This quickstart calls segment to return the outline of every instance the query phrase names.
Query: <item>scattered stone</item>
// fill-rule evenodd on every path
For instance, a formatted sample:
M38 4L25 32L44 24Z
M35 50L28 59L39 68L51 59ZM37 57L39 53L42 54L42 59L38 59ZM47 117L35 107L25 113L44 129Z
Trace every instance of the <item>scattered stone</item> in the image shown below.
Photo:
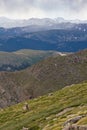
M46 117L46 121L47 120L51 119L51 117Z
M48 96L52 96L53 94L54 93L49 93Z
M5 90L1 88L0 91L1 95L5 94Z
M55 64L55 67L57 67L57 64Z
M57 119L58 118L54 118L53 121L56 121Z
M27 128L23 127L22 130L30 130Z

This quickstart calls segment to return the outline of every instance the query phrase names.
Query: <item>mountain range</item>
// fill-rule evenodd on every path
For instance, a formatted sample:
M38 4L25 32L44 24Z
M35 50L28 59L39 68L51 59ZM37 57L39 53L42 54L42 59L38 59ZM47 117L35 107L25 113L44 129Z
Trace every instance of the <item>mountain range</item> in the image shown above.
M25 100L34 98L60 89L66 86L79 83L87 80L87 50L84 50L77 53L68 55L61 56L57 55L52 56L32 66L31 67L21 71L15 72L0 72L0 106L1 108L15 104Z
M74 20L65 20L64 18L60 17L52 19L50 18L44 18L40 19L42 18L36 18L24 19L18 20L20 19L11 19L4 17L0 17L0 27L8 28L21 27L29 26L34 25L44 26L45 28L46 24L48 26L52 26L57 25L61 23L78 23L76 24L83 23L87 23L87 20L82 20L82 21L78 19Z
M0 31L0 51L5 51L9 52L16 51L21 49L25 49L42 50L55 50L61 52L74 52L87 48L87 24L80 24L70 29L59 29L47 30L34 32L30 32L22 30L22 28L17 28L7 29L1 28ZM28 29L29 31L29 28Z
M87 23L86 21L74 20L75 21L69 20L65 20L62 18L51 19L47 18L41 19L37 18L33 18L26 20L12 20L5 18L1 17L0 20L0 27L1 25L0 32L0 51L4 51L9 52L16 51L21 49L25 49L42 50L53 50L61 52L75 52L87 48Z

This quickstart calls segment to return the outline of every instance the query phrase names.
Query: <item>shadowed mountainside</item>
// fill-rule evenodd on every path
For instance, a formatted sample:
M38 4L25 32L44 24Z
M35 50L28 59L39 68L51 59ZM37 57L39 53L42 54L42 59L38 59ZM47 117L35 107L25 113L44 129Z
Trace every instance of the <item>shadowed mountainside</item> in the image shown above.
M0 52L0 71L12 71L21 70L26 68L44 59L48 57L56 54L58 55L58 52L54 51L44 51L34 50L22 49L24 50L20 50L15 52Z

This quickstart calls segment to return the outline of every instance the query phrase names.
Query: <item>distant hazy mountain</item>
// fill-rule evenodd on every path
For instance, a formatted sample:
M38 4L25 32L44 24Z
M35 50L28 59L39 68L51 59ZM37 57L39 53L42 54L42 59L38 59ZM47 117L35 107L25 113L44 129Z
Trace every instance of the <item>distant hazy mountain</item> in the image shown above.
M7 52L16 51L21 49L25 49L42 50L55 50L61 52L75 52L79 50L81 50L87 48L87 24L80 24L75 26L70 29L59 29L47 30L35 32L28 32L28 30L26 31L27 28L23 28L26 30L22 30L22 28L17 28L7 29L1 28L0 31L0 51L9 51Z
M85 20L84 22L86 23L80 23L83 21L77 20L69 21L62 18L51 19L47 18L41 19L36 18L32 18L28 20L11 20L2 17L0 21L0 25L2 26L4 26L0 28L0 51L8 51L8 52L12 51L16 51L20 49L25 49L44 50L56 50L62 52L74 52L87 48L87 24ZM6 28L2 28L4 27L8 27ZM15 28L10 28L13 27ZM16 27L17 26L19 27Z
M37 18L23 19L23 20L9 19L4 17L0 17L0 27L8 28L17 27L22 27L35 25L33 26L37 25L35 26L50 26L48 27L53 26L57 26L57 24L64 23L87 23L87 21L73 20L65 20L64 18L60 17L54 19L48 18L41 18L43 19Z

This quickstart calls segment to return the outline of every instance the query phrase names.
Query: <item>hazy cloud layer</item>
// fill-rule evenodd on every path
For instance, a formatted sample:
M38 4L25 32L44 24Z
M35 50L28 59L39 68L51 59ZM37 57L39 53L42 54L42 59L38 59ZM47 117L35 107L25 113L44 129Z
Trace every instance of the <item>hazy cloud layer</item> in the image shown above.
M87 19L87 12L86 14L87 8L87 0L0 0L0 16L6 16L12 18L21 18L38 17L63 17L72 19L74 18Z

